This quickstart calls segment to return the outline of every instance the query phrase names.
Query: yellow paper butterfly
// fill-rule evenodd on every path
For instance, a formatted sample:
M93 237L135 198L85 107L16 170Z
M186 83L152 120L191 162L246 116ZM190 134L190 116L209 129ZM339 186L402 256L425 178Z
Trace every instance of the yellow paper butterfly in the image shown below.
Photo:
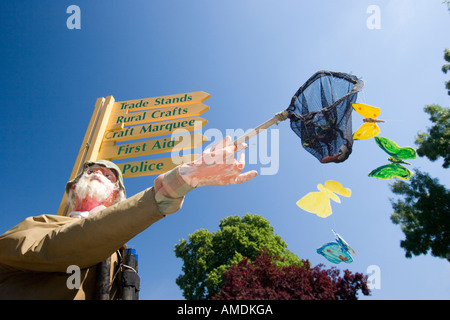
M359 103L353 103L352 106L355 111L364 117L363 122L364 122L361 126L353 135L353 139L356 140L370 139L380 133L380 130L376 122L385 122L382 120L378 120L377 118L380 113L380 109L379 108Z
M304 210L315 214L320 217L324 218L332 214L330 199L338 203L341 202L339 197L334 193L347 197L351 197L351 190L348 188L344 188L338 181L329 180L324 183L324 185L320 184L317 185L319 192L311 192L307 194L296 203L300 208Z

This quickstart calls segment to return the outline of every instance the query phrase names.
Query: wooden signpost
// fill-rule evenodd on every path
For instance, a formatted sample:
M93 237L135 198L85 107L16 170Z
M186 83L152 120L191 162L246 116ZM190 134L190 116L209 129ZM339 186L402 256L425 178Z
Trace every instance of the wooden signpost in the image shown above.
M114 97L98 98L90 121L72 171L69 180L73 179L80 173L84 162L104 159L112 161L129 158L146 156L199 147L208 139L199 133L176 135L171 135L175 130L182 129L186 132L198 130L206 124L208 120L198 117L210 108L202 102L211 97L207 92L194 92L149 98L115 102ZM192 161L200 155L185 155L174 158L170 157L143 160L121 163L116 163L122 171L123 178L136 177L163 173L172 169L179 164ZM68 208L66 194L64 194L57 215L66 215ZM143 140L142 139L159 137L155 139ZM135 143L131 140L140 140Z

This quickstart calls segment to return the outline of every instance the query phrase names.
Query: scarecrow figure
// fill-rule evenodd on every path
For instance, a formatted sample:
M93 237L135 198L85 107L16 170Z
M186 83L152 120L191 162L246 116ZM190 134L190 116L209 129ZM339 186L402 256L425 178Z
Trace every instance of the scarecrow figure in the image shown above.
M0 299L95 299L99 297L96 288L98 265L109 259L112 272L110 279L113 283L115 271L120 264L120 249L131 239L165 216L176 212L181 208L186 194L197 187L242 183L251 179L257 175L256 171L241 173L245 164L244 152L237 161L234 154L248 146L244 143L236 145L232 143L229 136L203 153L201 157L193 162L181 165L166 173L159 175L154 181L153 186L127 199L121 171L114 163L104 160L86 162L81 173L74 179L67 183L66 190L71 211L66 216L56 215L43 215L30 217L0 236ZM67 271L69 266L77 266L80 270L80 283L74 288L67 283L69 275ZM117 298L114 283L107 284L106 296L111 299ZM104 298L105 292L101 292Z

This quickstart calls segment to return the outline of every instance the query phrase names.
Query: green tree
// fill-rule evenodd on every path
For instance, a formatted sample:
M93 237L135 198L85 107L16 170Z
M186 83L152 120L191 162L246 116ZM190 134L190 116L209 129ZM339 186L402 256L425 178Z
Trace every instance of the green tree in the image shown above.
M444 2L443 0L443 4L446 4L448 8L449 12L450 10L450 1L449 0L445 0Z
M444 59L448 62L450 62L450 49L446 48L444 54ZM448 63L444 65L443 64L442 70L445 74L446 73L450 70L450 63ZM450 94L450 80L446 82L445 86L448 91L449 96ZM450 9L450 4L449 6L449 11Z
M447 60L445 61L450 62L450 49L446 48L444 51L444 60ZM450 63L449 63L442 65L442 71L446 74L450 69ZM450 82L449 80L447 83Z
M428 174L415 169L415 174L408 182L402 181L397 181L390 185L392 192L405 198L396 200L390 199L394 212L391 217L394 224L399 224L406 238L400 242L400 246L405 249L407 258L413 255L427 254L431 249L431 255L446 259L450 262L450 191L436 179L431 178ZM427 105L423 110L430 115L430 120L433 124L426 133L419 132L414 143L418 144L417 154L422 157L426 157L433 162L442 156L444 160L443 167L447 169L450 165L450 110L437 105ZM446 49L444 59L450 63L450 50ZM445 73L450 69L450 65L446 64L442 69ZM450 80L445 88L450 89Z
M434 161L441 157L444 159L443 167L447 169L450 165L450 109L442 107L438 105L433 104L425 106L424 111L429 114L430 120L433 124L431 128L428 128L428 132L419 132L415 142L419 147L417 150L418 155L427 157L429 160ZM445 49L444 58L447 62L450 62L450 49ZM450 64L444 64L442 68L443 73L447 73L450 69ZM446 81L446 87L450 96L450 81Z
M223 274L234 264L246 257L253 261L264 248L268 254L280 257L280 261L276 261L277 265L295 265L302 266L302 261L293 253L288 250L286 244L279 235L274 234L274 230L269 221L259 215L254 215L247 213L244 217L232 216L220 220L218 232L210 232L204 229L198 230L188 236L188 240L181 239L174 250L177 257L183 260L182 274L176 280L177 285L181 288L184 297L189 300L202 300L213 296L221 290L224 282Z
M450 262L450 192L443 185L439 184L438 179L433 179L426 173L415 170L415 173L408 183L404 181L396 181L390 187L395 194L404 196L404 199L391 200L392 205L395 212L392 214L391 219L394 224L400 224L406 239L401 241L400 245L406 252L406 257L410 258L414 255L427 254L431 249L431 255L446 259Z
M418 155L422 157L426 156L429 160L434 161L441 157L444 159L443 167L448 168L450 164L450 108L444 108L438 105L427 105L423 110L430 115L430 121L434 124L426 133L420 132L417 134L415 143L420 147L417 150Z

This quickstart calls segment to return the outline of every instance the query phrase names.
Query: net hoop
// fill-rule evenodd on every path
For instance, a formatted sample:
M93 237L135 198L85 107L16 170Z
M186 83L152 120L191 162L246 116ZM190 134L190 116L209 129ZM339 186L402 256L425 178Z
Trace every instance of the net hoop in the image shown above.
M312 76L300 87L292 98L289 107L286 109L289 113L288 118L293 117L300 120L304 121L308 121L308 119L313 118L315 113L325 112L329 112L343 101L352 95L362 90L364 86L364 82L359 78L353 75L341 72L337 72L329 71L322 70L317 72ZM326 76L331 76L337 78L343 79L350 82L354 84L352 90L337 100L329 106L321 109L321 110L309 112L308 114L304 115L294 112L295 108L296 110L295 103L296 99L317 79Z
M345 161L352 151L353 141L351 123L352 104L356 101L358 92L361 91L364 85L363 81L357 77L346 73L329 71L318 71L305 82L296 92L292 98L289 106L286 110L291 121L291 129L301 138L303 147L317 158L322 163L326 163L333 162L337 163Z

